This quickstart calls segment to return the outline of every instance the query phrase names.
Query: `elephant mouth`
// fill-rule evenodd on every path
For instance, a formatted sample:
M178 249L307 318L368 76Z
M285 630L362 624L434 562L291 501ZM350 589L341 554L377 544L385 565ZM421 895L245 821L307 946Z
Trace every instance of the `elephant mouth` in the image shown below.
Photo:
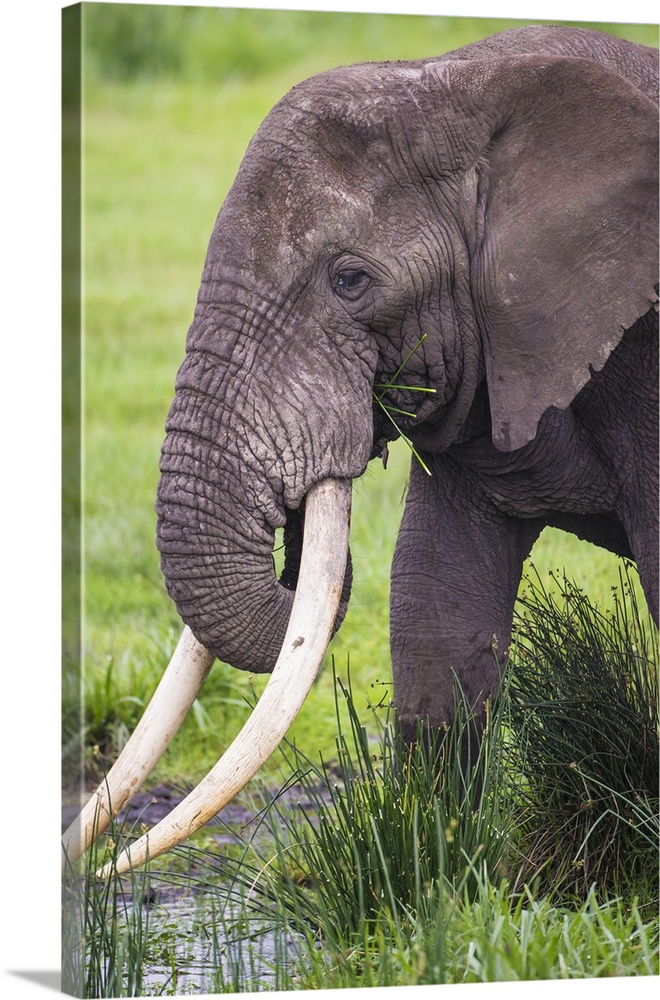
M288 511L285 532L285 563L279 583L287 589L295 589L292 612L277 661L262 696L245 725L209 774L168 816L97 874L106 878L114 868L119 874L154 858L189 837L235 797L279 745L305 701L320 668L327 646L348 600L351 573L348 549L351 497L351 480L326 479L314 485L298 511ZM177 731L200 690L215 657L186 627L173 657L145 713L112 769L63 837L63 863L73 863L96 840L144 782Z
M285 507L286 522L283 535L284 559L283 567L279 577L279 583L291 592L296 590L299 575L304 535L304 511L305 503L304 498L301 504L296 510Z
M304 498L297 509L285 508L286 522L283 535L284 557L284 563L278 579L279 584L288 590L293 592L297 591L304 545L306 498ZM351 592L353 576L350 548L347 548L345 571L338 608L332 631L333 636L339 629L347 612Z

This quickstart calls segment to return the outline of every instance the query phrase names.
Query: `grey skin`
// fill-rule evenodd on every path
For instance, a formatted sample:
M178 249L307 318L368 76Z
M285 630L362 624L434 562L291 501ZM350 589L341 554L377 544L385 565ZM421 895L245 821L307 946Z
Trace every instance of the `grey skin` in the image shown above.
M652 613L658 615L658 376L657 372L658 172L657 52L599 33L569 28L531 27L508 32L438 58L409 63L361 64L324 73L296 86L270 113L251 142L215 225L163 447L157 504L159 545L168 592L198 640L225 662L260 673L272 670L284 635L296 580L305 495L322 478L358 478L395 432L373 401L372 387L387 382L409 355L399 382L436 389L434 395L392 389L386 402L417 415L397 418L433 474L412 460L408 494L392 567L391 640L395 701L406 738L413 739L418 718L434 727L452 719L453 674L477 707L497 683L498 663L510 642L513 608L524 560L545 524L558 527L636 561ZM275 528L284 526L288 558L281 583L273 572L272 547ZM337 626L350 595L349 565Z

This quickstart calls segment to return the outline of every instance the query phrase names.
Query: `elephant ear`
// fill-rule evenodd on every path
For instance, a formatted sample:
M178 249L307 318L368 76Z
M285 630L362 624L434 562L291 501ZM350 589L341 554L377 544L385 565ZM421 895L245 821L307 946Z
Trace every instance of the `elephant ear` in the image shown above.
M628 327L657 303L658 235L658 111L652 102L620 75L591 61L569 57L509 57L486 65L468 81L470 63L452 64L448 81L453 92L457 74L480 109L495 108L488 141L475 164L479 239L472 260L472 280L483 337L494 445L503 452L520 448L534 438L539 420L548 407L566 408L594 373L600 370Z

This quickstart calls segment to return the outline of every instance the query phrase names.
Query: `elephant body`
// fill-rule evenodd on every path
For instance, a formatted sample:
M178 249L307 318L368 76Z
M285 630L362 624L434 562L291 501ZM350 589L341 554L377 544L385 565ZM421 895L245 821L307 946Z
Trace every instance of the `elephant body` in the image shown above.
M495 687L511 636L511 621L523 564L542 529L550 524L625 557L636 559L651 612L658 621L658 517L657 462L650 444L658 433L658 361L657 316L652 311L627 331L601 371L594 375L568 408L547 410L531 443L511 453L500 453L492 444L484 405L480 433L425 459L433 474L432 479L413 461L405 512L395 554L392 573L391 637L396 701L407 739L414 739L417 718L452 719L452 670L456 671L466 696L476 705ZM488 600L484 600L484 581L488 581Z
M410 63L374 63L336 69L303 82L278 103L253 138L211 237L196 310L167 423L157 503L159 549L168 590L197 639L220 658L242 669L272 671L286 628L296 581L306 494L321 479L356 479L397 433L374 392L421 454L428 471L413 456L407 498L392 568L391 638L395 701L405 734L412 740L418 719L436 727L451 719L454 674L477 707L497 683L498 657L509 646L513 609L524 561L544 525L554 525L636 561L650 608L658 615L657 52L603 34L578 29L533 27L505 33L439 58ZM285 527L286 563L281 582L273 576L273 531ZM349 600L349 562L337 626Z

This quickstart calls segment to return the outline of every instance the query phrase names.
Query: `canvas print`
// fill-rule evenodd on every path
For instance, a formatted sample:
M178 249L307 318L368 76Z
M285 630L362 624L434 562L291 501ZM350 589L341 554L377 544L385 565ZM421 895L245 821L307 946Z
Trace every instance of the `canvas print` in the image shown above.
M64 383L62 856L63 990L79 997L155 996L658 975L658 52L658 26L211 7L83 3L63 10Z

